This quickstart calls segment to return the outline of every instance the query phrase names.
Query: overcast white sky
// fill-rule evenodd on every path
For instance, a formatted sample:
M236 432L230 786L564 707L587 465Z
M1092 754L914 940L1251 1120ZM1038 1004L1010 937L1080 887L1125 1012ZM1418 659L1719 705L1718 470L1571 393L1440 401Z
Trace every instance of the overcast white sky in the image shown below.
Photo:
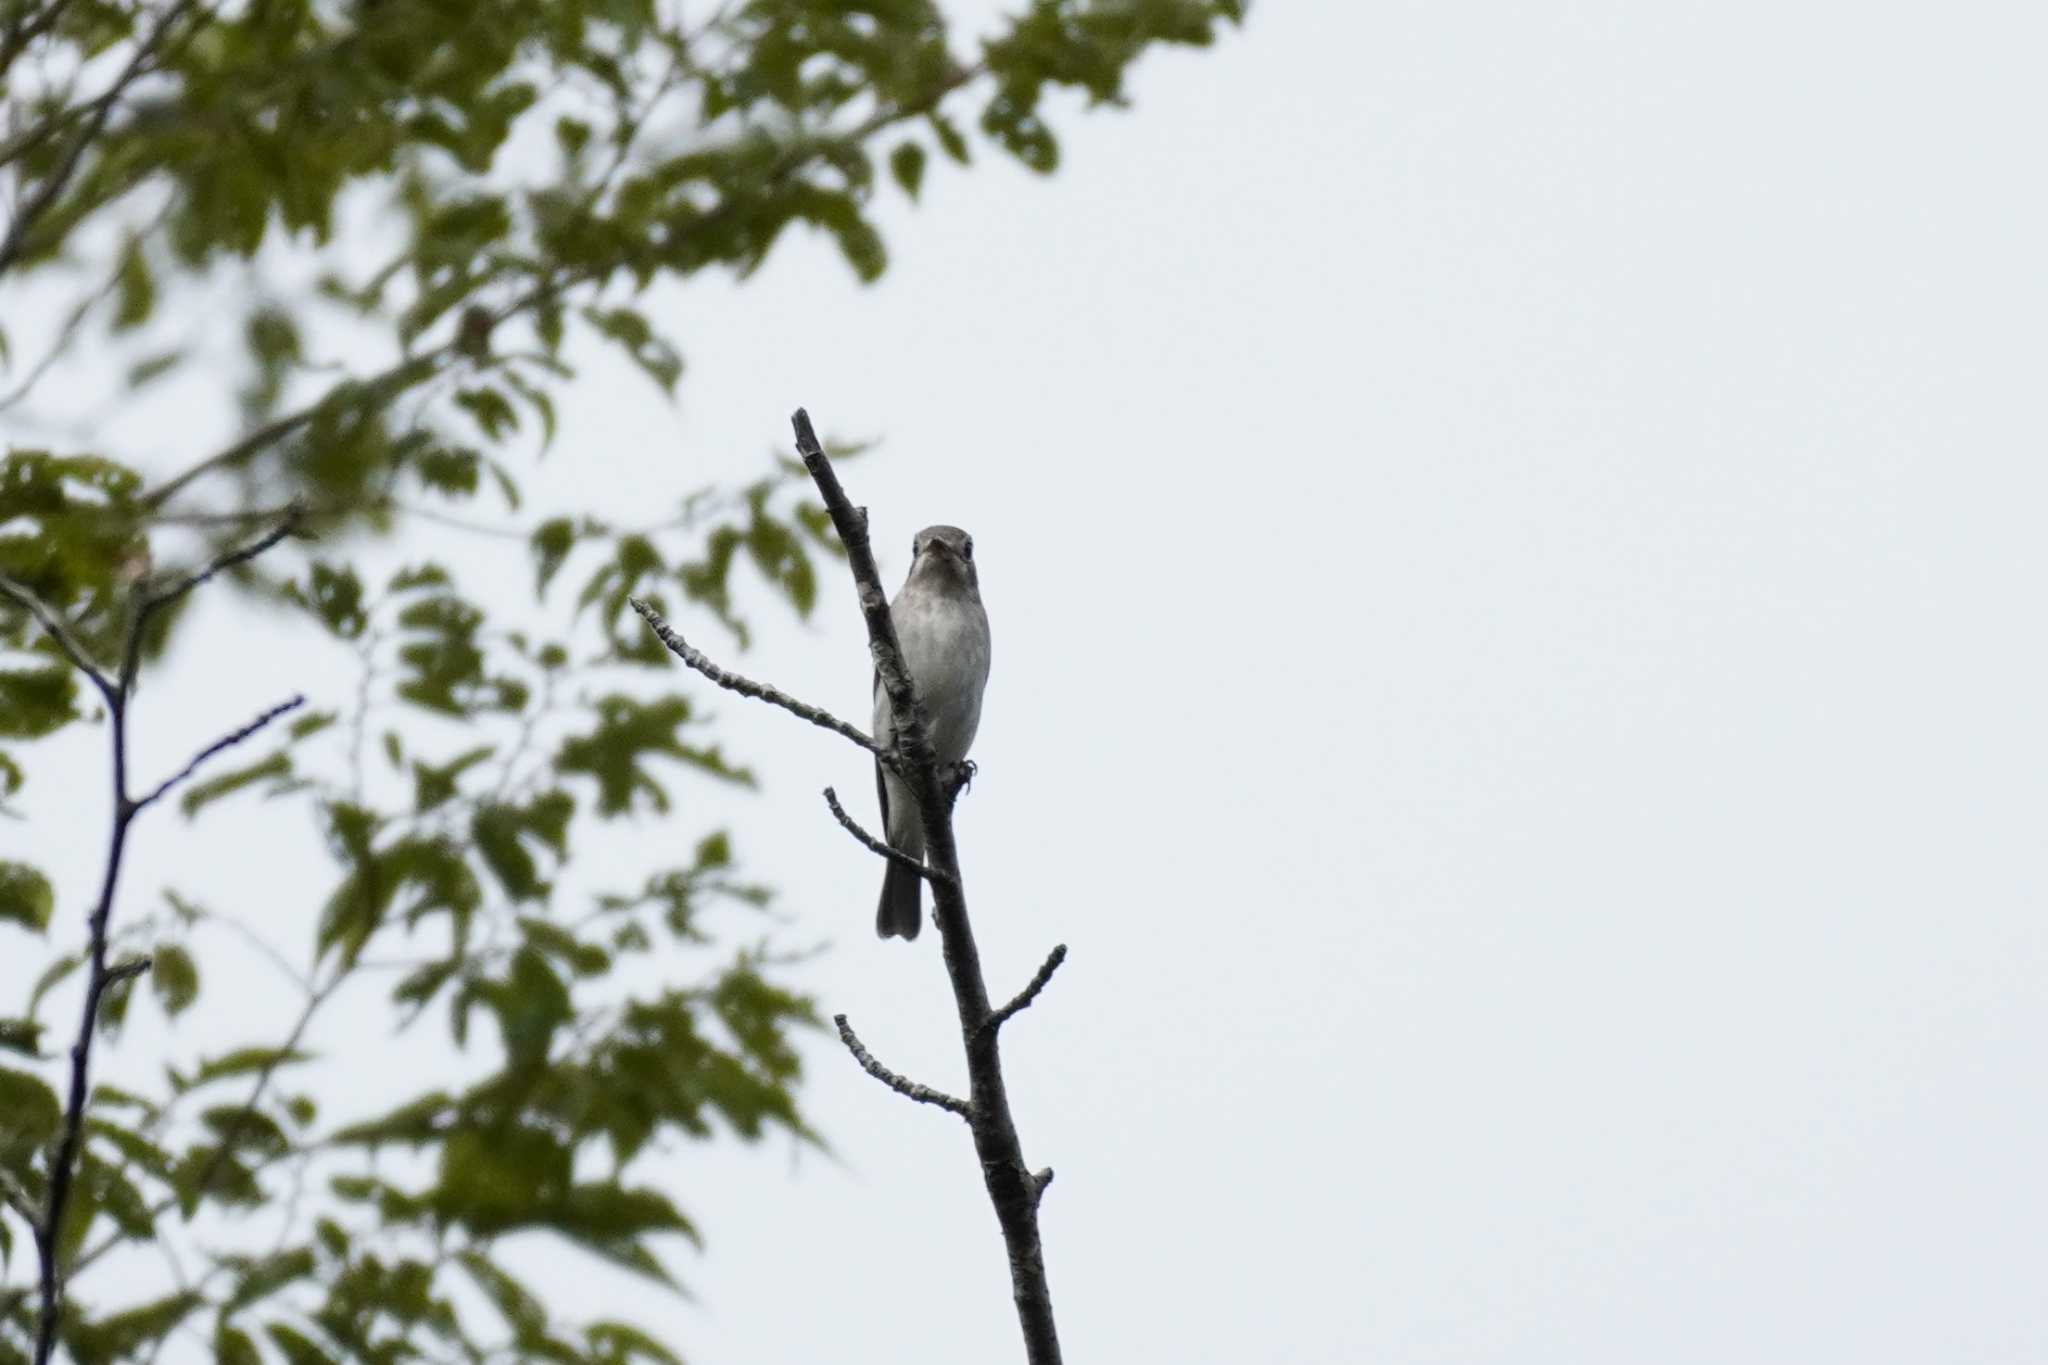
M1513 1363L2036 1362L2048 1357L2048 979L2042 394L2048 21L2023 4L1375 4L1266 4L1218 51L1148 59L1130 113L1070 123L1060 175L935 170L922 209L889 213L892 271L864 290L822 244L794 244L752 283L665 295L691 362L679 408L652 401L636 376L600 372L576 392L542 483L626 508L757 470L800 402L831 432L886 438L846 475L897 578L919 525L951 520L975 533L996 656L960 837L992 991L1007 995L1056 941L1073 950L1053 988L1006 1035L1012 1096L1029 1159L1059 1172L1043 1210L1050 1279L1072 1361ZM960 1125L884 1092L822 1034L811 1042L806 1103L837 1155L690 1146L661 1169L709 1239L685 1304L626 1285L631 1308L696 1362L934 1362L1020 1359L1001 1247ZM828 820L818 786L873 800L856 752L768 710L720 696L725 738L765 775L731 815L751 867L783 886L797 937L836 943L801 978L891 1065L937 1085L964 1084L936 941L877 944L869 929L880 870ZM851 591L834 579L813 626L767 616L743 668L860 718L869 676ZM306 678L243 640L180 659L179 718L210 734ZM259 917L292 874L288 842L178 872L214 903ZM166 818L139 851L173 869L202 847ZM370 998L316 1042L341 1052L380 1017Z

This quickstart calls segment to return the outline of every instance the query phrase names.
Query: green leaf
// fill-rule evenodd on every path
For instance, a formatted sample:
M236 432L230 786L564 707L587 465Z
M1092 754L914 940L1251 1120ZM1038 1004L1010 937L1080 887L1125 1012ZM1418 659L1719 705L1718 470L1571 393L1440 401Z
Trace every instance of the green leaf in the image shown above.
M75 718L76 683L71 670L63 665L35 670L0 670L0 738L31 739L47 735Z
M537 568L536 593L544 593L547 586L566 560L575 543L576 535L574 523L567 516L543 522L532 534L531 545Z
M0 1018L0 1050L14 1051L31 1057L39 1056L40 1040L44 1025L27 1018Z
M967 142L956 126L942 114L935 111L928 116L928 122L942 149L949 158L963 166L969 164L971 158Z
M334 1365L334 1358L306 1335L285 1324L273 1323L266 1326L265 1331L284 1354L288 1365Z
M217 1327L215 1341L216 1365L263 1365L261 1354L249 1336L242 1331L223 1322Z
M292 776L294 769L292 757L280 750L259 761L195 784L187 789L181 799L181 809L189 819L210 804L256 783L269 779L275 779L282 782Z
M156 294L154 278L142 252L139 240L131 238L122 254L117 274L118 298L114 326L116 330L128 330L146 321L155 306Z
M605 1365L624 1365L637 1357L657 1362L661 1365L684 1365L680 1357L644 1332L628 1324L613 1320L604 1320L590 1324L585 1330L585 1337L594 1356Z
M545 898L553 887L540 876L538 866L527 846L528 839L548 847L559 859L567 856L567 826L574 809L574 801L566 792L548 792L523 805L492 803L479 807L471 822L471 835L483 860L506 894L517 902Z
M454 1258L496 1307L517 1341L544 1332L547 1320L546 1309L527 1287L497 1266L479 1250L464 1250Z
M414 808L417 813L426 813L453 799L458 793L461 775L469 769L489 759L495 752L495 746L487 745L469 749L443 765L433 766L414 760L412 764L415 791Z
M204 1296L194 1291L183 1291L89 1324L81 1322L72 1324L67 1343L73 1357L86 1360L108 1360L136 1353L142 1348L165 1337L204 1302Z
M598 782L598 812L602 815L620 815L633 808L636 797L645 795L656 811L668 810L667 791L648 765L649 758L664 757L686 763L721 779L751 784L751 773L730 767L716 748L706 749L686 744L678 733L691 716L688 700L675 695L647 702L622 694L611 694L595 702L598 723L590 733L569 737L558 749L554 764L561 773L588 776Z
M56 1096L42 1080L29 1073L0 1067L0 1158L10 1152L21 1155L47 1144L57 1133L62 1113Z
M223 1318L273 1294L291 1283L310 1276L316 1268L316 1258L309 1246L258 1257L233 1256L221 1258L221 1264L234 1273L234 1288L220 1308Z
M48 927L54 904L54 894L50 883L40 871L24 863L0 861L0 921L11 921L35 932L41 932Z
M52 962L37 979L31 991L28 1009L29 1017L34 1018L46 994L83 964L83 957L77 954L67 954Z
M340 638L352 640L360 637L368 622L363 585L353 569L316 561L309 569L305 585L294 583L287 587L287 595L314 613L333 634Z
M891 172L896 181L913 200L918 198L926 166L927 155L923 147L917 143L906 141L898 146L891 154L889 162Z
M166 943L158 946L153 955L154 964L150 974L151 984L166 1014L175 1017L189 1007L197 998L200 985L197 967L188 951L179 945Z
M193 1077L192 1085L196 1086L232 1077L270 1071L312 1060L315 1054L297 1049L290 1050L267 1047L249 1047L236 1050L202 1063Z

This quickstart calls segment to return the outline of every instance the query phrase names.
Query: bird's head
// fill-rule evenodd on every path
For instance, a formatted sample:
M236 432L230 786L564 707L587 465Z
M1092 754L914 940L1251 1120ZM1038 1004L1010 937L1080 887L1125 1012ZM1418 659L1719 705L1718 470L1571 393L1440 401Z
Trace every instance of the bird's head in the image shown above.
M965 587L978 593L978 577L974 561L973 537L954 526L936 525L920 531L914 539L911 578L939 588Z

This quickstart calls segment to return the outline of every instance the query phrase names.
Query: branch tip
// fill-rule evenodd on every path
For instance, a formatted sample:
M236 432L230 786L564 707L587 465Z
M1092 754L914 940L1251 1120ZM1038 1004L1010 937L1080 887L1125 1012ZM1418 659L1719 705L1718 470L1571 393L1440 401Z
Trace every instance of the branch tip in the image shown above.
M842 1041L859 1065L872 1076L897 1093L917 1102L933 1105L971 1121L971 1108L966 1102L943 1092L910 1080L890 1070L874 1058L861 1043L844 1014L834 1015L834 1022Z
M819 708L800 701L772 686L751 680L721 667L691 645L644 599L629 596L628 602L666 648L687 666L720 687L746 697L777 706L815 725L841 735L879 757L886 757L877 742L856 727Z
M306 698L301 694L269 708L245 725L216 740L201 750L181 769L130 806L131 811L139 811L158 800L180 783L192 776L206 761L252 737L278 718L303 705Z
M951 879L945 873L878 839L853 820L843 808L833 788L829 786L824 789L824 798L837 822L865 847L877 855L930 881L950 883Z
M1060 944L1055 947L1024 989L1004 1006L990 1014L977 1029L975 1036L977 1041L992 1034L1011 1018L1031 1005L1046 986L1068 954L1067 944Z

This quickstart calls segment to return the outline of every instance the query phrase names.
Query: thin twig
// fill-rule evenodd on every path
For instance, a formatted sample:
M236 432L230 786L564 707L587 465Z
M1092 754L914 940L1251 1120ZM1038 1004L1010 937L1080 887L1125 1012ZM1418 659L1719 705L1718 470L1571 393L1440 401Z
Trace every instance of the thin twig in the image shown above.
M994 1012L979 1026L978 1033L992 1033L1017 1014L1031 1005L1065 959L1068 949L1064 943L1055 947L1027 985L1016 997Z
M280 521L270 530L253 541L215 556L204 565L160 589L151 592L145 600L144 611L153 611L167 605L220 573L254 559L282 540L296 529L304 515L304 507L296 502L289 505Z
M141 662L141 653L149 622L155 613L220 573L253 559L281 541L297 527L304 510L295 502L280 522L269 531L245 545L222 552L198 568L177 578L164 587L146 589L140 596L128 629L121 670L115 682L115 690L124 699L132 693Z
M628 598L630 605L647 623L665 647L688 666L719 686L735 693L780 707L813 724L839 734L879 757L888 757L883 747L865 733L819 708L797 700L773 687L750 680L720 667L690 645L646 602L638 598Z
M828 786L824 791L824 797L837 822L870 851L929 880L936 881L945 879L946 874L876 838L851 818L843 808L833 788Z
M4 596L31 614L72 665L87 677L104 698L112 699L113 682L87 655L82 644L73 636L56 612L22 585L0 574L0 596Z
M931 1087L910 1080L892 1071L875 1059L862 1044L844 1014L834 1015L834 1022L843 1042L859 1065L872 1076L896 1092L914 1101L932 1105L971 1121L972 1113L968 1103Z
M214 756L247 740L281 716L303 705L305 701L304 695L297 695L268 709L244 726L216 740L201 750L177 773L166 779L146 795L134 803L137 811L153 803L181 782L192 776L201 765Z

